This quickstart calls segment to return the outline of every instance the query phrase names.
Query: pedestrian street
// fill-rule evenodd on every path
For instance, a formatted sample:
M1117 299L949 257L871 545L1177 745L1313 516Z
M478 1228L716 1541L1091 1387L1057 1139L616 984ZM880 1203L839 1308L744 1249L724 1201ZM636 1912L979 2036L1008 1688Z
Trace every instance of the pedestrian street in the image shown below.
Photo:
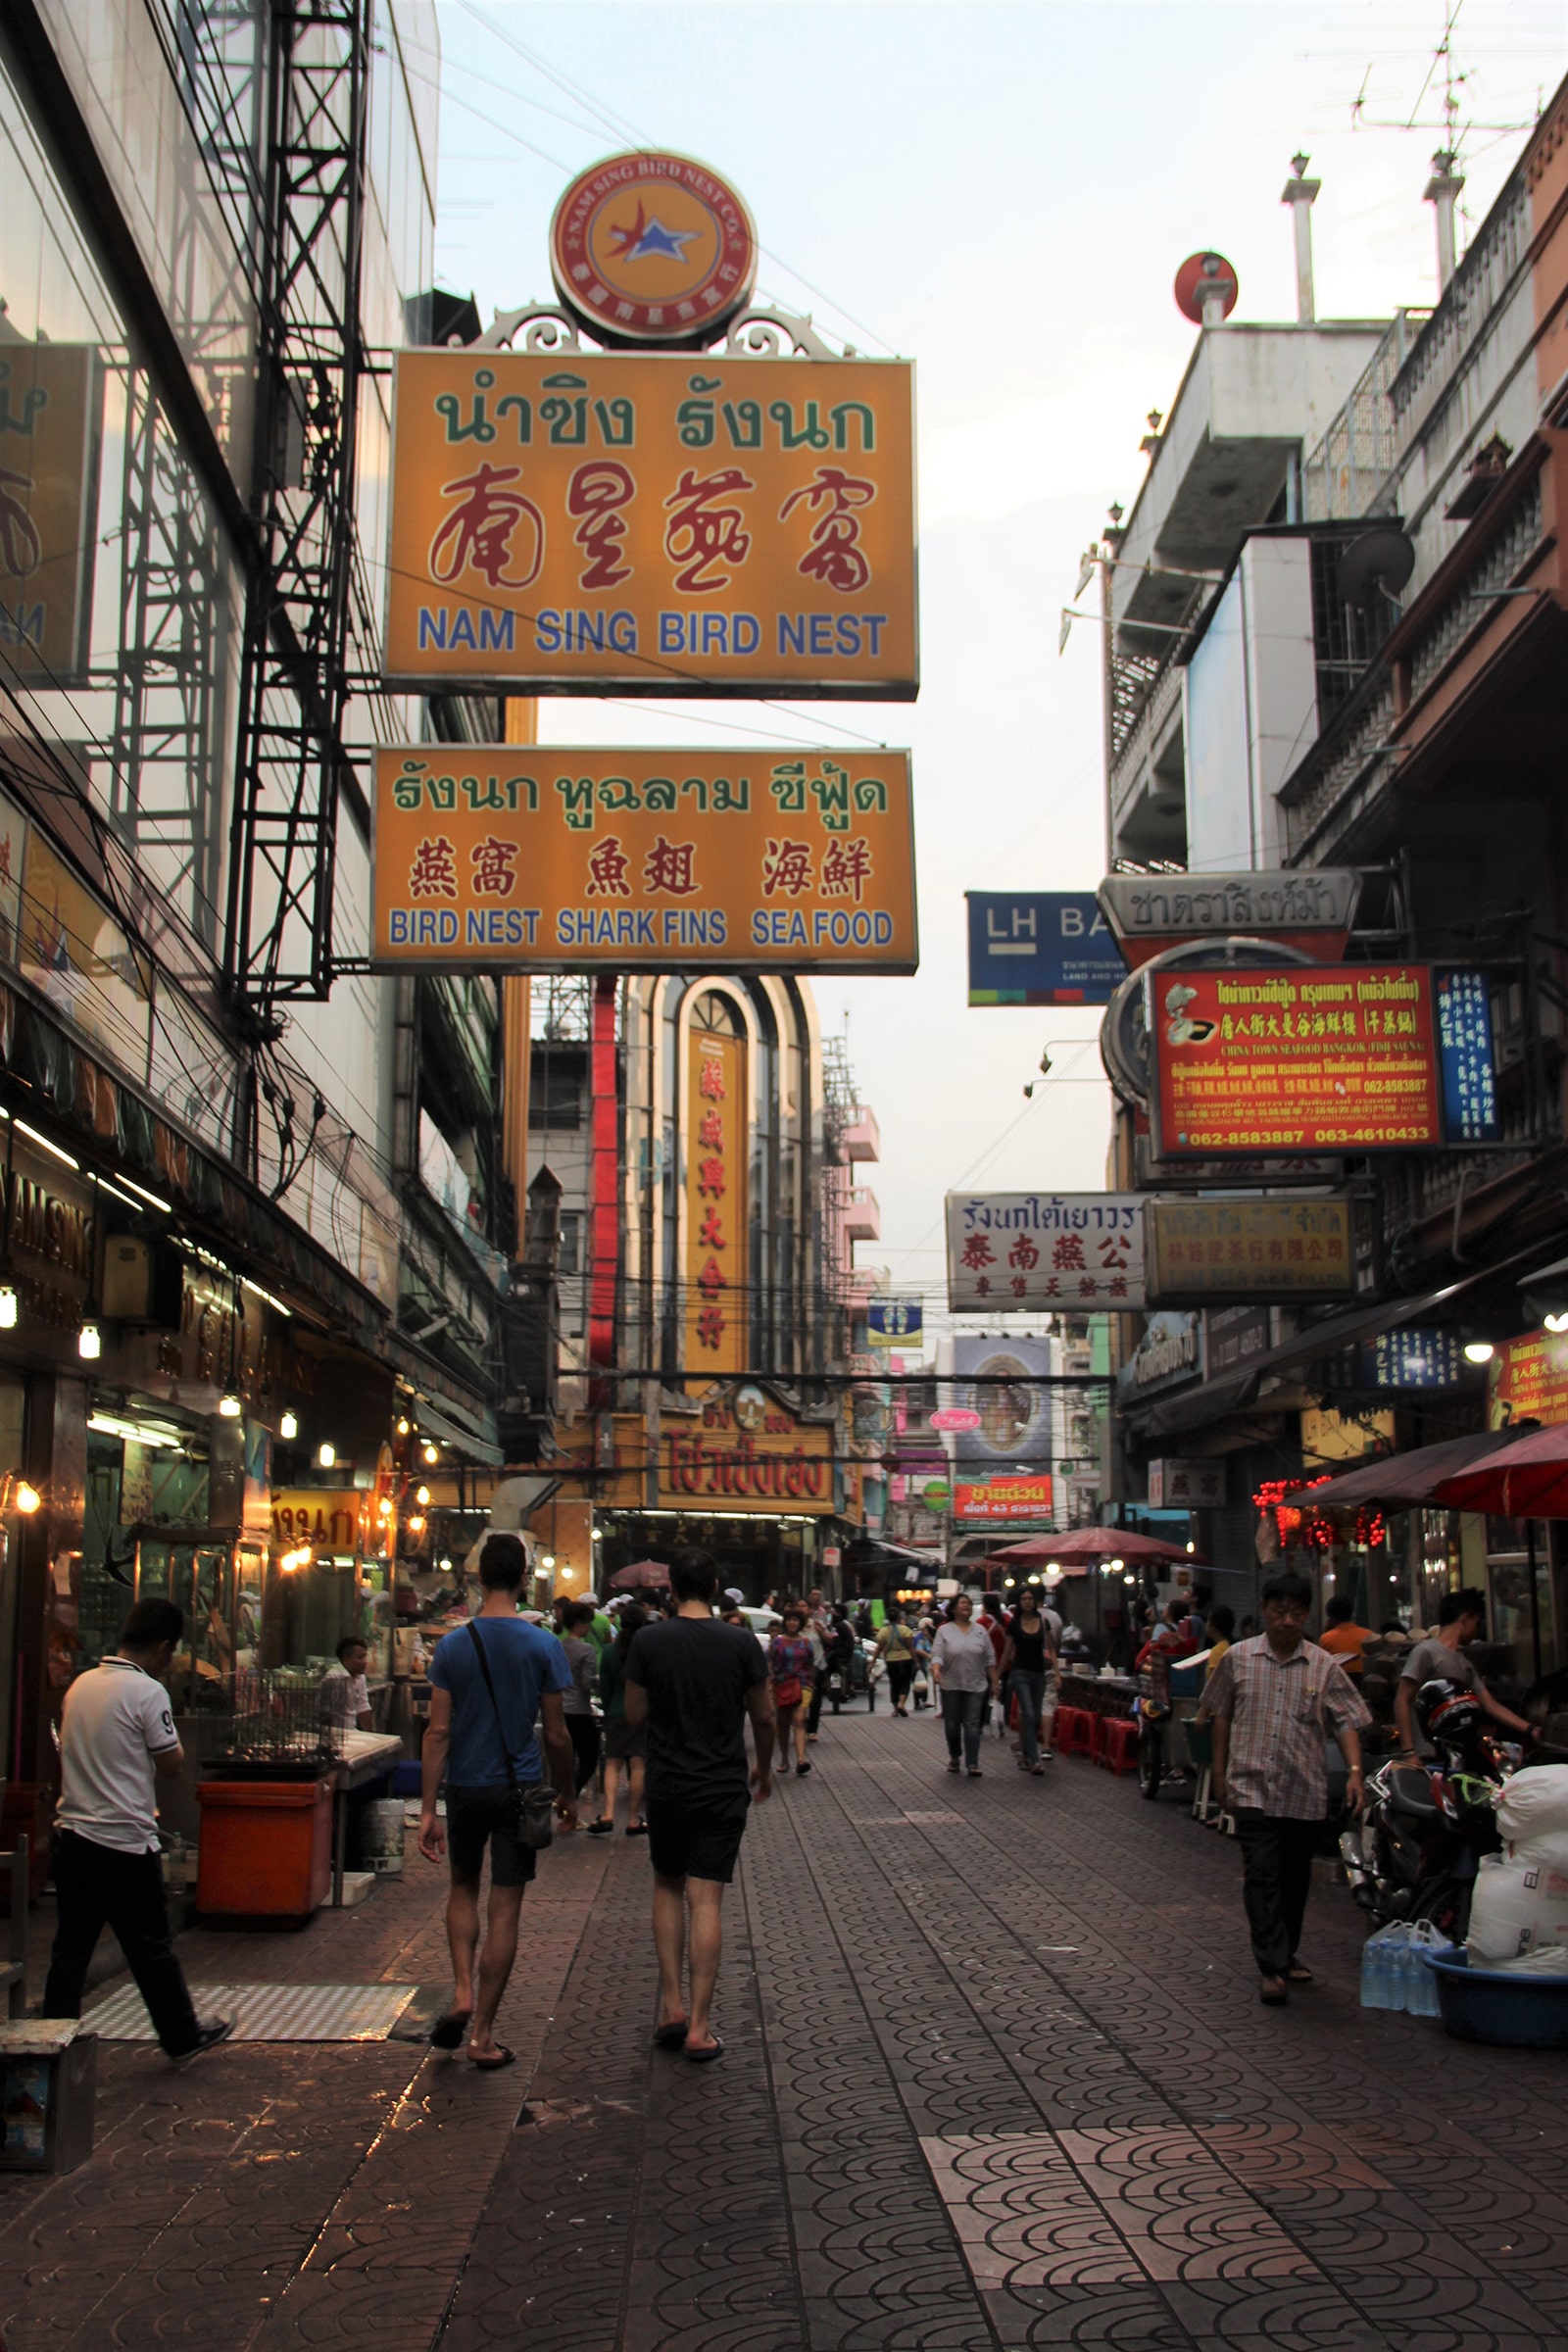
M1564 2139L1557 2059L1453 2042L1436 2022L1358 2007L1361 1923L1344 1886L1314 1885L1302 1950L1318 1979L1277 2013L1258 2006L1234 1843L1195 1825L1176 1791L1148 1804L1133 1781L1067 1758L1034 1781L989 1734L979 1782L949 1778L937 1723L856 1712L825 1720L812 1773L754 1810L727 1914L717 2011L724 2062L698 2069L654 2048L647 1847L625 1838L558 1839L525 1898L518 1965L498 2024L519 2064L489 2078L422 2043L445 1995L444 1877L415 1853L363 1909L321 1914L301 1936L190 1933L176 1945L191 1983L400 1984L419 1988L392 2038L359 2043L232 2041L177 2074L149 2041L101 2044L97 2150L77 2172L51 2181L7 2180L0 2195L0 2324L9 2352L131 2352L172 2344L244 2352L314 2346L425 2352L1017 2352L1043 2345L1532 2352L1568 2334Z

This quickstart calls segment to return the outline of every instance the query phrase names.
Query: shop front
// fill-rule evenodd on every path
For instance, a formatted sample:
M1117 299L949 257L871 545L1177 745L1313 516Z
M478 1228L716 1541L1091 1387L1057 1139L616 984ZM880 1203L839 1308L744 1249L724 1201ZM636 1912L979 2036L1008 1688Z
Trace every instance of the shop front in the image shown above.
M554 1561L557 1590L603 1592L614 1573L647 1557L665 1562L677 1544L702 1544L718 1558L723 1586L736 1588L755 1605L768 1593L803 1592L823 1577L823 1548L851 1531L857 1483L841 1454L837 1415L802 1412L770 1385L722 1382L675 1405L666 1396L654 1413L604 1413L560 1433L559 1493L530 1522ZM560 1538L564 1527L577 1537L571 1547Z

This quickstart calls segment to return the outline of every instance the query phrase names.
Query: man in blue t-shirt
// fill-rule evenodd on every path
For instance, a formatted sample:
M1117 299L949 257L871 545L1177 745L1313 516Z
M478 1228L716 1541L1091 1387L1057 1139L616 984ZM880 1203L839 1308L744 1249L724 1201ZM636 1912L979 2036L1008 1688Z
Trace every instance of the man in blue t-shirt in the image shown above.
M482 1544L478 1569L484 1598L477 1618L440 1641L430 1664L431 1708L422 1750L422 1801L418 1848L432 1862L449 1855L451 1880L446 1919L454 1969L454 2001L430 2033L433 2046L456 2050L467 2034L467 2057L483 2072L511 2065L514 2053L493 2038L494 2021L514 1961L523 1887L535 1875L536 1853L514 1836L511 1784L538 1783L544 1776L539 1729L558 1793L557 1814L564 1830L576 1829L572 1753L561 1695L571 1684L570 1669L560 1641L516 1615L517 1596L527 1572L526 1549L517 1535L492 1533ZM479 1884L487 1843L492 1885L481 1949ZM447 1782L445 1830L435 1808L444 1776Z

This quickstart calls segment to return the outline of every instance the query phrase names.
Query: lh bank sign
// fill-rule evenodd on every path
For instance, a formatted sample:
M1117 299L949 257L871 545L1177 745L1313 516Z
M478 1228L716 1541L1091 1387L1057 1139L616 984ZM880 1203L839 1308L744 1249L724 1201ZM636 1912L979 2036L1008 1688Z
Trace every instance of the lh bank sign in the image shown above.
M1093 893L968 893L969 969L968 1004L974 1005L1106 1004L1126 976L1126 966Z

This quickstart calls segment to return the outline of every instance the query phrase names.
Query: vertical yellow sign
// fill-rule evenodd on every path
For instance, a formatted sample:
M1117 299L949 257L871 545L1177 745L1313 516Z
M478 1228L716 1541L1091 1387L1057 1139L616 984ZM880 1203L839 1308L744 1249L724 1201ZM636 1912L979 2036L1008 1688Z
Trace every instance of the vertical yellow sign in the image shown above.
M0 645L12 668L25 681L64 685L77 682L85 672L92 585L102 380L96 351L88 345L0 344Z
M748 1357L749 1237L747 1211L748 1079L746 1039L693 1022L689 1035L685 1132L686 1283L686 1365L688 1370L722 1375L745 1371Z

